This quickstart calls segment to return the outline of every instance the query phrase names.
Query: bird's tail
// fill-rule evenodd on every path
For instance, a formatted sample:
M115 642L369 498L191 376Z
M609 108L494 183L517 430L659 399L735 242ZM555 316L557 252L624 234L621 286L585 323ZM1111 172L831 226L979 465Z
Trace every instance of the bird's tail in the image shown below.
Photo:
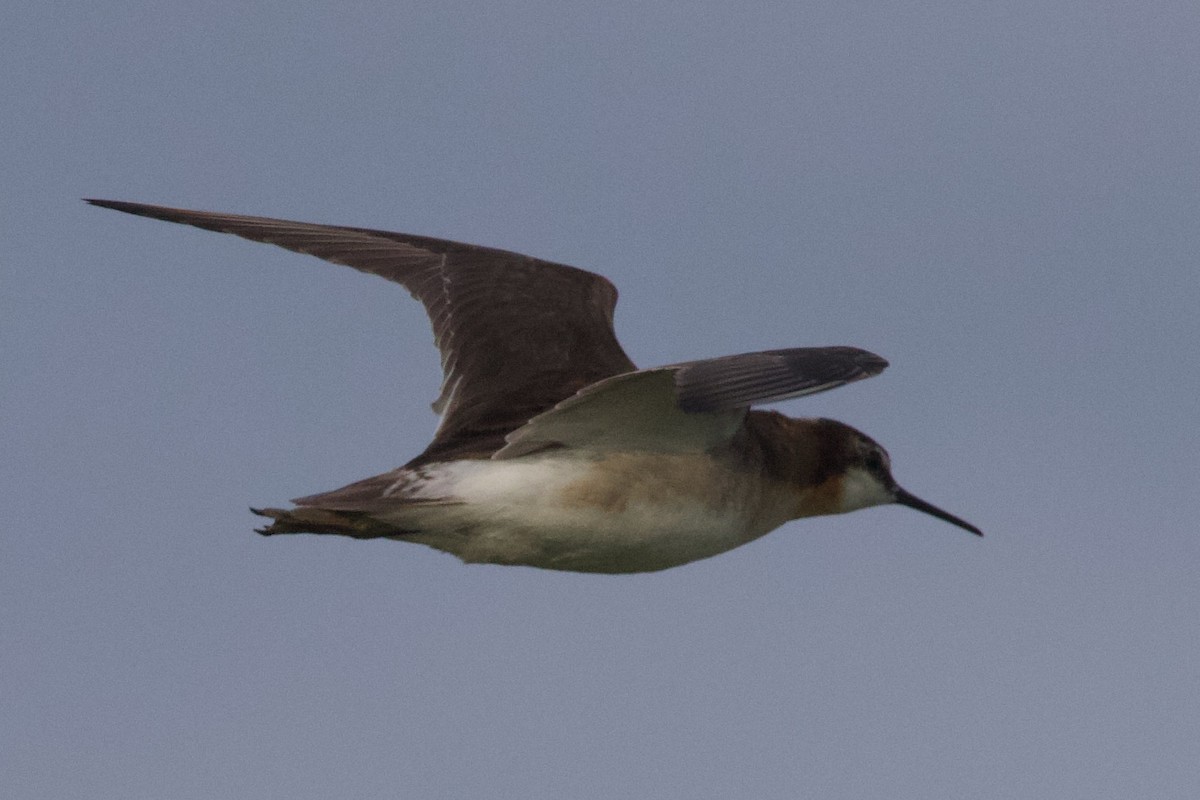
M385 525L362 512L354 511L331 510L311 507L300 507L290 510L271 508L260 509L250 508L253 513L273 520L270 524L255 530L263 536L298 533L333 534L365 539L393 536L404 533L394 527Z

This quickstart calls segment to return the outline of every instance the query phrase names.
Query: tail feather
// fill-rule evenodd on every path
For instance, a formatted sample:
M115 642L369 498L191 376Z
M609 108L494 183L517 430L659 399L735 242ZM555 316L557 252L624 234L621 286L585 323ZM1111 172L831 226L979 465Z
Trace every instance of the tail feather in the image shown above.
M381 523L362 512L354 511L331 510L311 507L301 507L290 510L273 508L249 509L255 514L273 520L271 524L255 530L263 536L298 533L333 534L365 539L402 535L409 532Z

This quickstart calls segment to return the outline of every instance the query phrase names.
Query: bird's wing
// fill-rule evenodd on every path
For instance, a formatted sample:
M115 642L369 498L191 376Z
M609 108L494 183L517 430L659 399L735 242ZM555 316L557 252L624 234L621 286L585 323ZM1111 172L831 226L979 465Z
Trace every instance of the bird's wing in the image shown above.
M827 390L879 374L889 363L878 355L853 347L835 346L814 348L795 348L755 352L681 363L668 368L674 371L679 408L689 412L718 411L780 401Z
M351 227L331 226L258 217L194 211L135 203L90 199L88 203L141 216L181 223L271 244L367 272L401 284L426 308L441 357L443 379L440 394L432 407L443 416L434 440L419 460L492 452L503 444L503 437L541 412L599 380L635 369L615 337L611 321L618 292L603 276L511 252L420 236Z
M877 355L853 347L825 347L764 351L689 362L614 376L593 384L534 418L507 436L507 444L492 457L500 459L518 457L552 447L573 447L594 450L634 450L660 452L701 452L729 442L741 427L749 406L820 392L880 373L888 363Z

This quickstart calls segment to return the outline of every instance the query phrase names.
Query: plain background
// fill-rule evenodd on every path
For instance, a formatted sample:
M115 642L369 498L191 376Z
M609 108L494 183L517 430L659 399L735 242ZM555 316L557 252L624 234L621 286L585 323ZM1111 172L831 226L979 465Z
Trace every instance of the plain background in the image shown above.
M1199 434L1200 8L1193 2L455 2L433 3L57 2L12 4L0 25L0 487L4 501L0 571L0 794L7 798L797 798L1194 798L1200 790ZM603 272L622 289L617 331L641 366L772 347L849 344L881 352L893 365L875 380L783 406L791 414L842 418L886 444L904 486L984 528L985 540L899 506L793 523L731 554L656 575L605 577L466 565L420 546L316 537L258 538L247 508L341 485L400 464L423 448L437 422L428 409L440 378L424 313L398 286L262 245L84 206L84 195L401 230L503 247Z

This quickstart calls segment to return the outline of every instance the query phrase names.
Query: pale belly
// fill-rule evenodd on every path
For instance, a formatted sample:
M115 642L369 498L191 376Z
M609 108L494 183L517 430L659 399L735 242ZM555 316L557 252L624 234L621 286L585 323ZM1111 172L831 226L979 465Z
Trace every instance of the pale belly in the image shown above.
M422 486L406 487L405 495L442 500L425 506L404 508L382 518L416 532L395 538L418 542L452 553L467 562L525 565L558 570L616 573L660 570L722 553L763 535L790 518L795 496L776 485L767 485L704 455L616 454L593 459L551 458L464 462L440 465Z

